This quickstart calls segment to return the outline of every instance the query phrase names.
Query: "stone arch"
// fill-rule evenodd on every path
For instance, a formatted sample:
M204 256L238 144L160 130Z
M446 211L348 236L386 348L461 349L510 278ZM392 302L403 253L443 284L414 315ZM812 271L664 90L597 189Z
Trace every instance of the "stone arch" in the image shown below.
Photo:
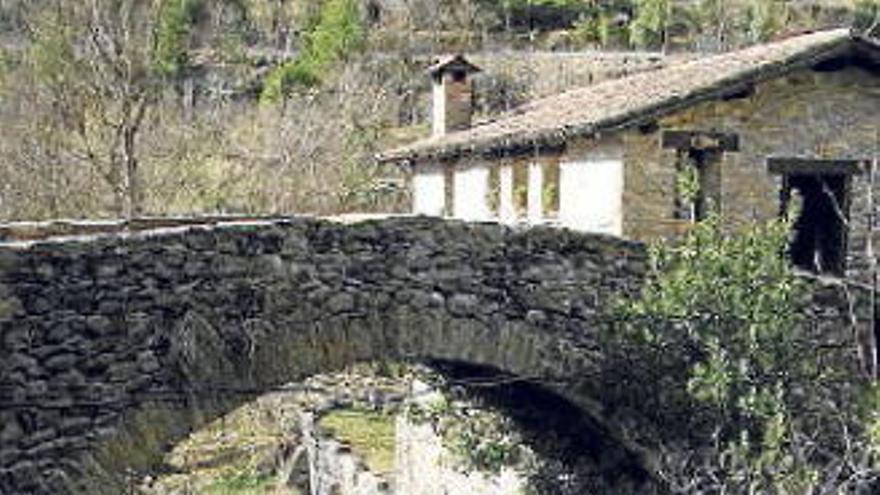
M3 381L15 406L0 410L6 426L2 432L16 448L5 450L0 467L0 488L27 493L119 493L119 472L149 463L174 440L201 423L274 386L359 361L393 359L461 361L560 383L558 390L587 411L593 401L571 379L586 381L601 355L596 339L606 301L637 291L645 270L645 253L640 245L611 238L550 229L519 231L492 224L470 224L423 218L403 218L344 225L309 219L284 220L62 242L43 242L0 250L0 292L15 310L0 316L4 339L0 352ZM32 393L28 380L7 380L30 373L48 378L45 391ZM48 413L49 396L60 397L68 406Z

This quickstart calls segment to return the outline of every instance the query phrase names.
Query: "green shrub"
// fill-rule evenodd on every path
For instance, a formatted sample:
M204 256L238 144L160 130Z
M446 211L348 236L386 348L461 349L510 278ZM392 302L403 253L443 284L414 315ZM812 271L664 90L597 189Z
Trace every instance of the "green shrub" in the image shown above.
M877 469L865 446L878 416L876 406L860 413L855 406L866 394L858 378L843 366L841 356L823 348L802 322L803 306L809 299L809 285L794 273L785 254L789 238L790 223L782 220L752 226L734 234L724 230L717 216L697 224L680 243L662 243L651 248L652 274L639 300L622 302L608 344L613 382L637 384L609 399L657 421L642 424L666 450L673 444L688 451L671 463L670 477L695 483L720 483L729 493L810 493L820 482L826 486L846 486L855 469ZM858 458L865 465L840 470L834 466L833 456Z
M162 3L158 22L156 42L156 68L160 74L174 78L179 77L189 68L189 40L192 28L198 19L203 13L205 6L203 0L168 0Z
M630 24L630 38L633 44L638 47L648 49L656 49L663 45L665 40L670 6L668 0L638 0L636 3L636 16Z
M297 87L311 87L319 85L331 67L363 48L365 40L365 32L362 22L358 3L354 0L324 0L316 24L305 37L305 45L302 53L296 61L281 65L271 72L266 79L261 97L262 101L272 103L282 99Z
M859 30L866 30L872 28L876 29L880 24L880 0L857 0L855 4L854 27Z

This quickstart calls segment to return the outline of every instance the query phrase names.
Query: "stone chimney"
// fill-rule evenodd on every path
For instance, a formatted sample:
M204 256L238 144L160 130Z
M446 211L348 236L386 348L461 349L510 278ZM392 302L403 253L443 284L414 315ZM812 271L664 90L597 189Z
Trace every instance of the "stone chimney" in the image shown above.
M427 70L433 82L433 136L441 136L453 131L470 128L473 109L473 95L470 75L481 70L480 68L470 63L461 55L443 57Z

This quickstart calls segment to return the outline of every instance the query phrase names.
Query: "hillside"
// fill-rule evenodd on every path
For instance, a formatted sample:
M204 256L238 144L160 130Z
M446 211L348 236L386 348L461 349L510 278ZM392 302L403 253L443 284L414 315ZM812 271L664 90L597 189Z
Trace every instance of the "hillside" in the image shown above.
M408 201L400 171L376 168L372 158L379 150L425 135L429 85L422 71L435 53L466 51L486 69L477 83L477 108L485 118L533 98L641 70L648 70L708 51L718 51L810 29L853 24L867 29L880 11L878 0L764 2L756 0L717 1L615 0L277 0L167 0L156 2L89 0L1 0L0 7L0 118L5 123L0 142L0 219L35 219L53 217L104 217L206 213L321 213L405 209Z

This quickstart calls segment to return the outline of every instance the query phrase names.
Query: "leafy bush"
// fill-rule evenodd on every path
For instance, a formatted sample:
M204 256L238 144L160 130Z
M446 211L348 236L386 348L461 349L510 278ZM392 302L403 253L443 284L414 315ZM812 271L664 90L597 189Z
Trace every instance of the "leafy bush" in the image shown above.
M506 467L514 467L526 462L529 452L519 436L515 434L509 419L492 410L476 408L471 404L455 400L441 394L437 399L427 404L410 403L406 411L407 416L415 424L431 424L434 429L444 440L444 445L452 454L457 461L461 470L465 472L475 471L496 474Z
M855 13L854 28L861 30L867 30L873 28L876 30L880 24L880 0L857 0L855 7Z
M879 409L872 406L859 410L856 405L865 400L866 388L834 359L830 359L800 323L804 303L809 297L808 285L794 274L784 253L788 242L789 223L781 220L754 226L734 235L725 232L716 216L699 224L678 244L663 244L652 247L652 274L639 300L622 302L609 342L611 382L635 384L632 389L609 394L616 407L641 415L639 430L648 431L664 460L663 470L672 486L689 493L810 493L818 486L867 487L878 475L877 459L868 453L866 419L875 418ZM839 459L859 459L842 466Z
M666 35L670 6L668 0L638 0L636 3L636 13L635 17L630 25L630 35L632 43L637 46L643 48L650 48L654 49L659 47L664 43Z

